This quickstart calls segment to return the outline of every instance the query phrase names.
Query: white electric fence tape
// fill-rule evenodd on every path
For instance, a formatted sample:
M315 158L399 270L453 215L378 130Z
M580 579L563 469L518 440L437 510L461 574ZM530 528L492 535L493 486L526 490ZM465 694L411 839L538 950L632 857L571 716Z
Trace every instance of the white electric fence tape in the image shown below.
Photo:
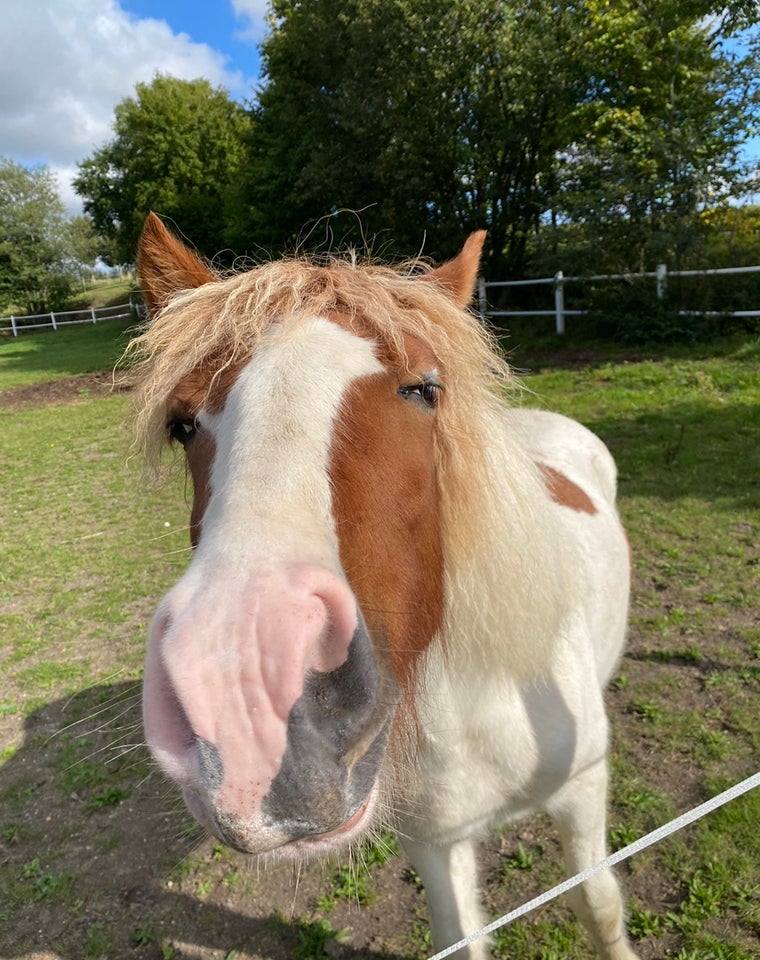
M586 869L459 941L431 956L428 960L442 960L476 940L488 934L552 900L583 882L592 876L629 858L642 850L701 818L721 806L760 785L760 771L744 780L612 854L602 861Z

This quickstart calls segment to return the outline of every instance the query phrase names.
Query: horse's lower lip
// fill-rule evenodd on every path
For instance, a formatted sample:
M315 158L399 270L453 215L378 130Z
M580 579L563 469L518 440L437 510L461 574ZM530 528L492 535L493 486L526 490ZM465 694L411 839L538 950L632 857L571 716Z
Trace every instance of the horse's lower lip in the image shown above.
M336 829L323 833L312 835L298 842L318 842L336 837L348 832L361 821L370 803L369 796L361 805L357 811L346 822Z

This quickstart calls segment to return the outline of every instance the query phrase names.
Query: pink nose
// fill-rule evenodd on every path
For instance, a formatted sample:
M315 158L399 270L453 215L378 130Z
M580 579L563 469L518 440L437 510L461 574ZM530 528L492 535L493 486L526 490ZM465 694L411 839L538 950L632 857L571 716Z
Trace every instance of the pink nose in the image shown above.
M168 773L182 783L192 782L197 774L193 743L199 737L261 769L275 765L285 738L281 729L302 692L307 672L331 673L344 662L358 622L355 600L346 583L320 567L302 566L242 578L234 570L216 570L212 576L193 587L193 569L163 600L151 631L145 681L144 715L147 738Z
M192 567L161 604L152 628L145 673L144 718L148 743L165 772L195 795L194 812L200 804L217 823L248 824L248 834L277 819L288 833L321 833L340 825L364 799L371 783L353 786L350 799L333 797L325 815L321 796L347 787L353 762L386 726L386 709L377 714L381 678L355 598L343 579L320 567L302 565L252 574L218 568L206 576L200 564ZM312 785L305 791L304 778Z

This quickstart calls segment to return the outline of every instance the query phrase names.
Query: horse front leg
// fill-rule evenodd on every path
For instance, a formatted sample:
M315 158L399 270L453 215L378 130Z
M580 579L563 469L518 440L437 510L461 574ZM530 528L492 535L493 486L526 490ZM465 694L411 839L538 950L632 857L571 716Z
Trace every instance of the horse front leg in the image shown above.
M475 840L467 839L448 844L425 843L407 838L401 838L401 843L424 885L428 907L434 950L439 951L481 928L486 922L480 902ZM488 938L482 938L451 955L458 960L486 960L490 955Z
M605 759L588 768L568 782L553 798L547 809L559 831L569 877L606 859L607 767ZM623 903L617 882L611 870L607 869L595 875L568 893L568 898L573 911L585 927L601 960L637 960L637 955L632 949L626 932Z

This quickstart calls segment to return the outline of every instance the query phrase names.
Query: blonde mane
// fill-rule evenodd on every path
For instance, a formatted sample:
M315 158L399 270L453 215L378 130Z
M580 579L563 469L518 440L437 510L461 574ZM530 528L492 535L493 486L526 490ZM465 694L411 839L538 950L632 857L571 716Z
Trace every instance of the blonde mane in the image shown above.
M446 392L439 411L437 447L449 595L461 597L458 611L449 606L449 629L478 634L481 638L503 636L505 624L495 631L493 620L504 615L498 596L510 597L509 630L523 635L524 658L515 647L515 669L544 658L536 647L537 629L530 611L521 608L527 580L547 575L542 568L551 558L530 547L536 536L534 493L540 486L533 467L504 434L503 415L505 395L517 385L492 335L475 317L458 307L425 266L413 261L398 268L336 260L323 264L302 260L282 260L261 265L247 272L216 279L173 296L128 348L129 377L135 388L136 445L154 466L166 441L171 396L190 374L207 373L209 391L220 370L246 362L270 325L286 317L289 324L339 311L403 359L403 334L412 334L427 343L437 358ZM544 608L541 633L551 635ZM485 610L481 599L491 592L494 602Z
M259 266L250 271L218 279L174 296L128 347L127 359L134 363L128 375L136 389L137 445L152 463L158 457L165 439L168 404L174 391L187 376L202 369L214 373L248 359L268 326L287 316L292 321L340 311L355 319L397 354L403 356L403 333L413 334L429 344L439 362L453 400L449 427L460 426L455 431L465 444L477 410L494 394L499 395L514 381L489 332L470 315L456 307L435 282L421 282L427 268L414 261L397 269L337 260L324 265L302 260L283 260Z

